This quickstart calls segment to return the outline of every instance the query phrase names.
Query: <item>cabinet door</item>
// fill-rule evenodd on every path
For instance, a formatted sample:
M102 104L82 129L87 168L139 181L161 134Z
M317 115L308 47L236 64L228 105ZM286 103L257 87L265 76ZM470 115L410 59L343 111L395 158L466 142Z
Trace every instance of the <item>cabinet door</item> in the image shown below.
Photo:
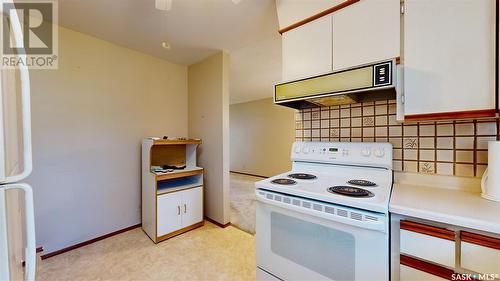
M333 14L333 69L335 70L381 60L393 58L400 56L400 0L362 0L356 3L338 11Z
M186 227L200 222L203 220L203 194L202 187L198 187L190 189L181 192L182 194L182 227Z
M496 274L500 277L500 238L491 237L473 233L463 231L461 234L461 267L472 271L487 274Z
M282 34L283 81L287 81L314 76L315 75L327 73L332 71L332 16L328 15L289 31Z
M181 195L182 192L176 192L172 193L168 193L157 197L157 236L159 237L170 233L182 228L181 219L181 204L182 200Z
M447 279L421 271L417 269L402 265L400 267L400 281L424 281L422 280L429 281L445 281L449 279Z
M495 1L487 0L464 0L460 1L452 0L405 0L404 27L404 78L405 114L408 120L423 118L420 114L468 112L468 116L475 114L494 114L495 102Z

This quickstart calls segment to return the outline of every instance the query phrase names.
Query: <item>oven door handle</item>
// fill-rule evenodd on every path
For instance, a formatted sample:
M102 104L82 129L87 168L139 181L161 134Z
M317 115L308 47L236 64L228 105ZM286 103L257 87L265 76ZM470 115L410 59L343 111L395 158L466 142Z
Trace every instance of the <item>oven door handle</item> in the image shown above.
M341 223L357 227L381 232L388 233L387 218L385 214L356 209L343 206L319 202L302 198L289 196L272 192L257 189L256 192L256 197L258 201L263 203L268 204L288 210L292 210L301 213L310 215L315 217L319 217L328 221ZM321 206L321 210L314 209L315 204L317 206ZM287 197L289 203L285 202ZM329 207L330 212L326 212Z

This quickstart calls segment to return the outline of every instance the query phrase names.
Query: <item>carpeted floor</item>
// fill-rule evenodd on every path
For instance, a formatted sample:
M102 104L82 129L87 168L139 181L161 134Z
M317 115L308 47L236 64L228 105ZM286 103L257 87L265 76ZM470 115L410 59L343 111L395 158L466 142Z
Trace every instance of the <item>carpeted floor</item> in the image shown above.
M255 182L263 179L263 178L231 173L230 182L230 203L231 209L230 220L232 224L241 229L250 233L255 234L255 228Z

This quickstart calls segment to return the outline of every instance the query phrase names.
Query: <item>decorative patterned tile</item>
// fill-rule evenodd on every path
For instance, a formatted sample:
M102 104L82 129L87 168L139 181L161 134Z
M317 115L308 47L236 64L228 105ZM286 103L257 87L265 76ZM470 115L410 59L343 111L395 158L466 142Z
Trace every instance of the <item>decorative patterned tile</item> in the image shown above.
M414 149L418 148L418 139L416 138L404 138L403 141L403 145L405 149Z
M419 172L421 173L430 174L434 174L435 172L435 167L434 169L435 163L431 162L421 162L419 166Z
M363 126L367 127L374 126L374 117L364 117L363 120Z
M486 119L465 121L461 120L428 121L415 123L403 124L396 121L396 104L394 100L336 106L301 110L295 114L295 139L304 141L379 142L390 142L393 146L393 169L399 171L416 172L420 173L463 176L468 177L473 176L480 177L486 167L488 159L487 150L488 142L496 140L500 133L497 129L497 119Z

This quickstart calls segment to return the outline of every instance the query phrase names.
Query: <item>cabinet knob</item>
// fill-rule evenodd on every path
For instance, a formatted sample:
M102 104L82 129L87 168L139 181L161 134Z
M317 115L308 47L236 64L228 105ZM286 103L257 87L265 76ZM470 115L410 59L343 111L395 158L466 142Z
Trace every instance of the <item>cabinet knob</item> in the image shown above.
M187 207L185 203L184 205L184 213L188 212L187 211Z

